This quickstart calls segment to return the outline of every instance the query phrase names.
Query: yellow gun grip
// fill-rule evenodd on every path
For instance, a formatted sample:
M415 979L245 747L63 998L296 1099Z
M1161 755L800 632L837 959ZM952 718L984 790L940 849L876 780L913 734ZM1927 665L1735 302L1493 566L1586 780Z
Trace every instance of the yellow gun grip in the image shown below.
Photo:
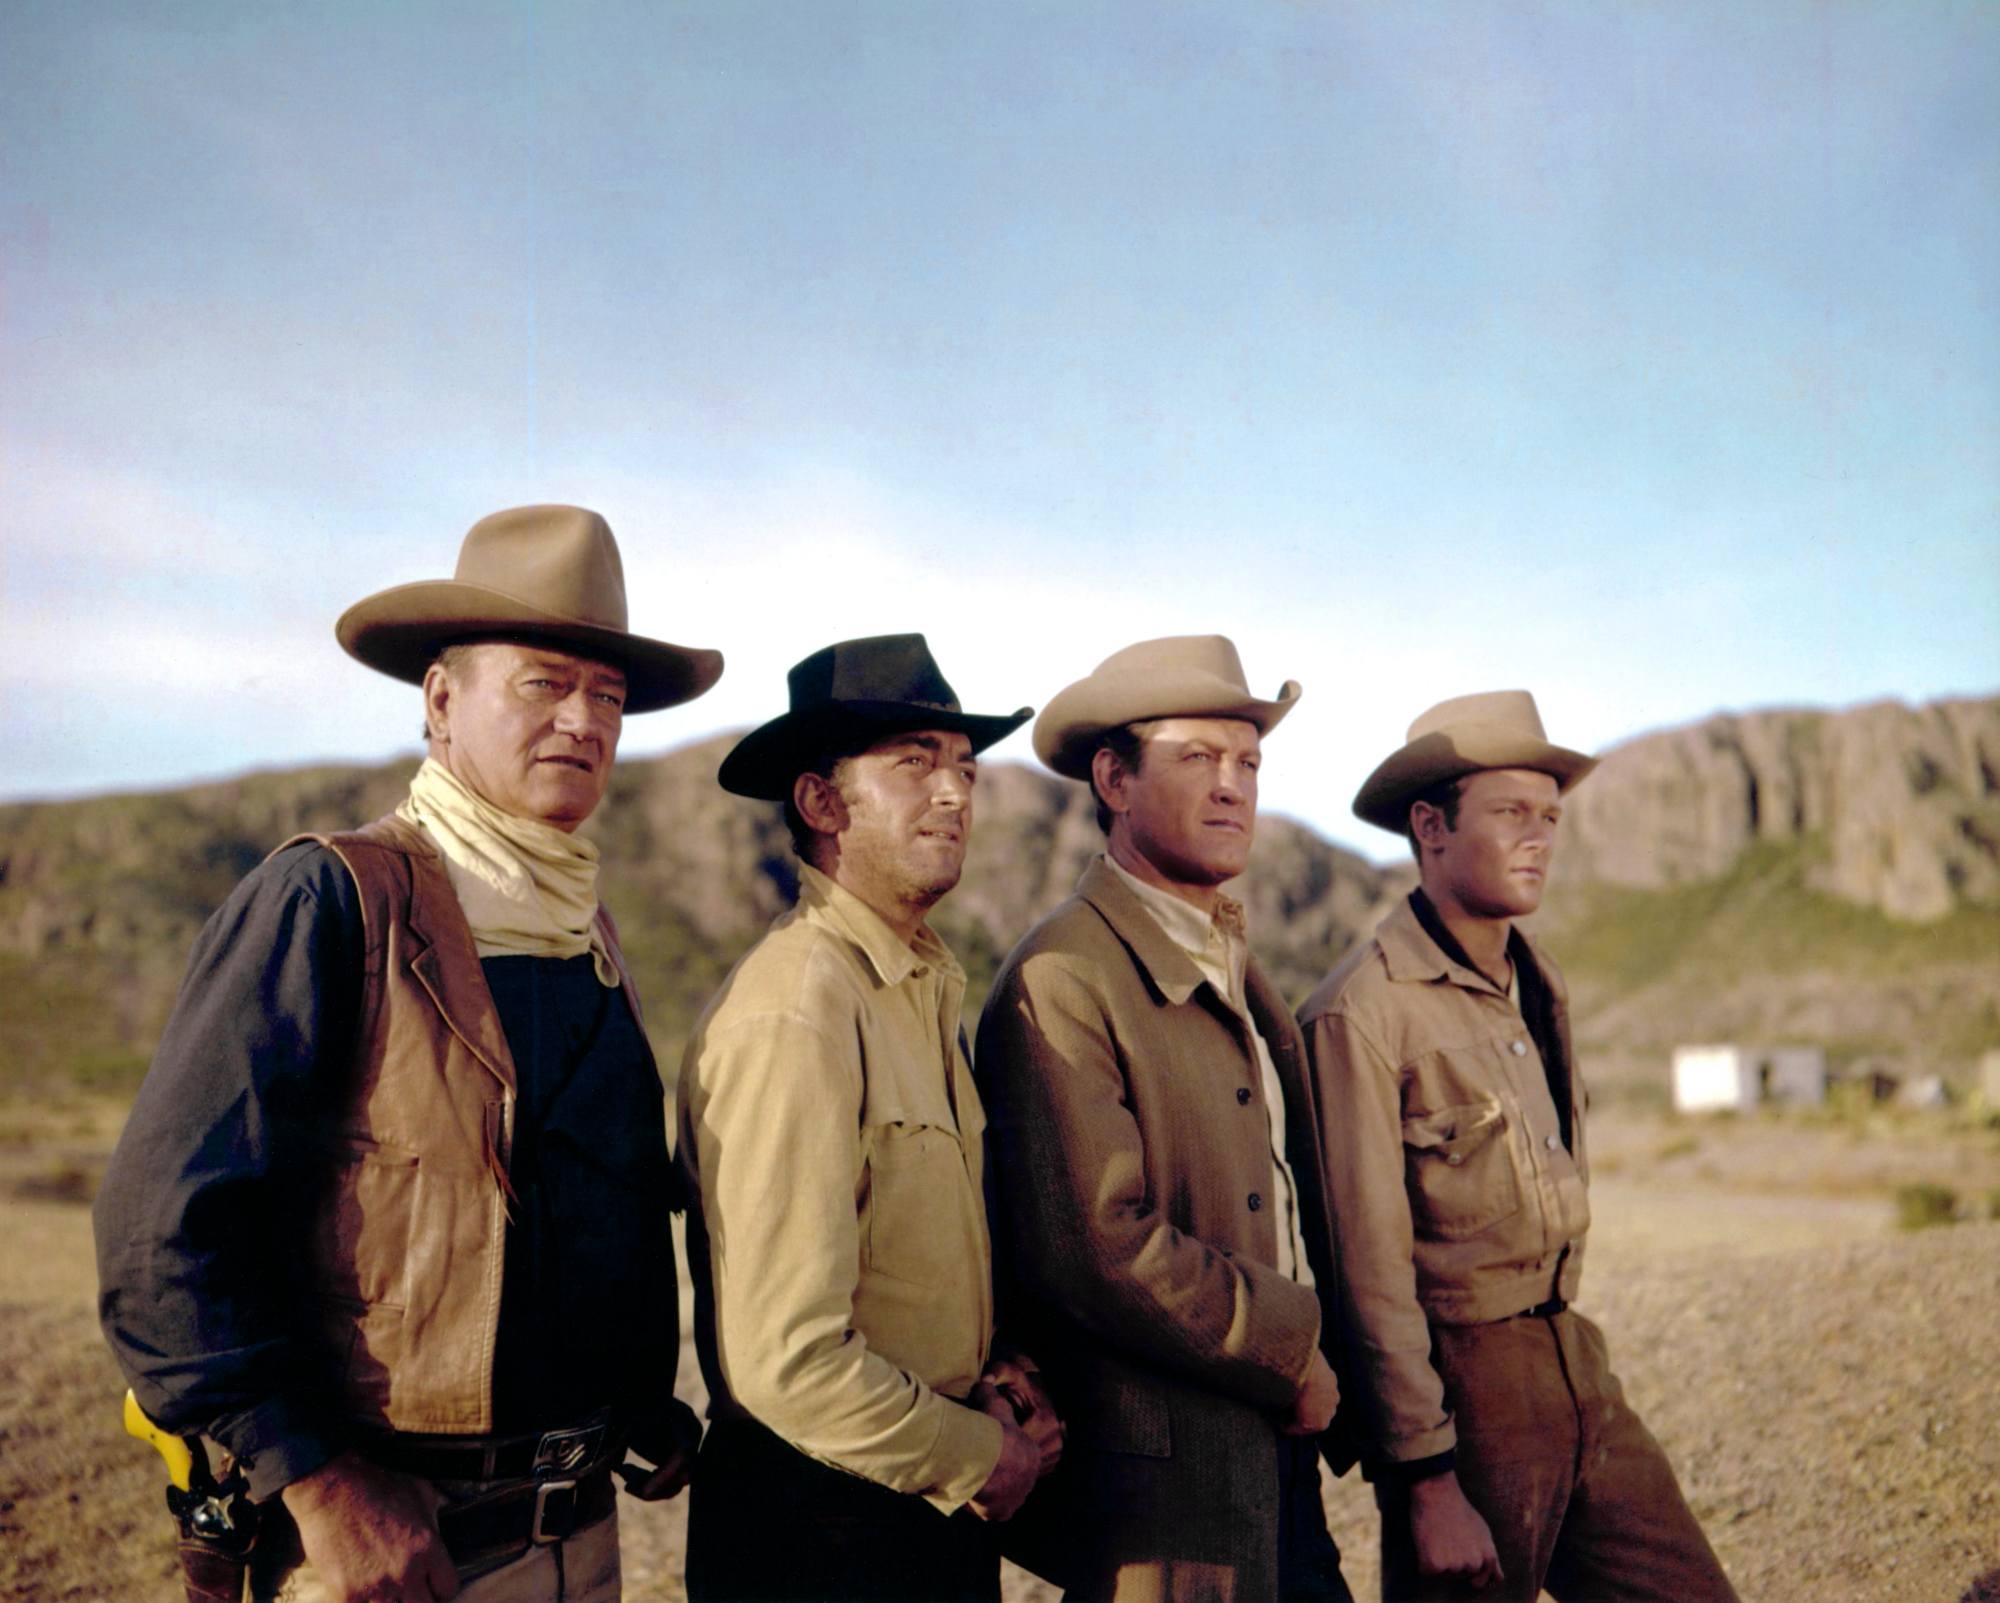
M124 1398L123 1417L124 1428L128 1434L155 1447L165 1461L171 1484L182 1491L189 1490L193 1461L192 1452L186 1441L160 1428L144 1412L129 1388Z

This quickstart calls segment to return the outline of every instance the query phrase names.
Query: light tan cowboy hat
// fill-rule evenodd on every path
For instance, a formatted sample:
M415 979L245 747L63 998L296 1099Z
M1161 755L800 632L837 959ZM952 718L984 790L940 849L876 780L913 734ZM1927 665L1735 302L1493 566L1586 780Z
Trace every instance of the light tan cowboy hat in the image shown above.
M419 684L441 648L456 641L495 637L544 641L620 667L628 679L626 713L644 713L692 700L714 685L724 668L720 652L671 644L630 633L622 563L611 529L601 515L577 506L541 505L504 510L478 521L465 536L453 579L403 584L372 595L348 608L335 625L341 646L357 660L395 678Z
M1406 831L1409 803L1431 787L1466 774L1489 769L1529 769L1555 777L1561 793L1569 790L1597 765L1597 759L1548 742L1532 694L1521 689L1473 694L1445 700L1423 713L1409 727L1406 744L1382 762L1363 784L1353 803L1353 812L1363 820L1399 835Z
M1036 754L1057 774L1089 782L1092 758L1105 732L1137 721L1173 717L1223 717L1247 720L1265 735L1283 718L1302 693L1298 681L1286 680L1274 701L1259 700L1249 693L1237 649L1226 636L1174 636L1137 643L1107 657L1088 677L1065 688L1052 699L1036 721L1032 739Z

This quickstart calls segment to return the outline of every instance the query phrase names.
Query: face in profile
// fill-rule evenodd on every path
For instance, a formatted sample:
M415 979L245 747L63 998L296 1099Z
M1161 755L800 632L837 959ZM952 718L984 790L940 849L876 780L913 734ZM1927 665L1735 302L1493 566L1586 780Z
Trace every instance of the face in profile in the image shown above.
M1257 727L1240 719L1178 717L1152 721L1145 726L1138 770L1132 773L1101 753L1098 777L1129 846L1168 882L1195 887L1216 887L1242 873L1248 862L1255 829L1261 744Z
M544 645L512 642L482 642L469 647L452 671L434 666L425 682L429 726L442 740L438 755L452 774L492 804L509 813L571 832L594 811L608 784L622 724L627 679L616 667Z
M1424 849L1423 880L1433 897L1446 896L1473 917L1493 919L1526 916L1539 908L1554 850L1556 829L1562 811L1557 780L1534 770L1508 769L1477 772L1461 782L1456 828L1446 829L1441 811L1427 807L1413 820Z

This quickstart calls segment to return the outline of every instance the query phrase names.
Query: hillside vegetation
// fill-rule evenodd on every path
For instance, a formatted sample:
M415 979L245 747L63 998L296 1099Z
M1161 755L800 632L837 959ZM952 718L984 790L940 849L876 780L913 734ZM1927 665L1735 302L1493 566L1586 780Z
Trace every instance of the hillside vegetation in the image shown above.
M1598 1082L1658 1078L1671 1045L1695 1039L1822 1042L1837 1061L1867 1056L1963 1076L1980 1050L2000 1045L2000 697L1911 709L1882 704L1843 714L1790 712L1730 716L1625 743L1573 797L1542 929L1571 977L1584 1045ZM367 767L310 767L160 793L0 806L0 1091L133 1085L168 1013L196 931L244 872L293 833L348 827L384 813L402 796L414 759ZM607 800L587 829L603 850L605 898L617 916L663 1062L671 1068L695 1014L734 960L793 898L796 876L777 808L726 795L712 779L727 738L620 765ZM1084 789L1020 764L994 762L981 775L977 830L966 876L936 920L967 966L973 1009L1010 943L1067 892L1100 841ZM1300 998L1412 881L1408 861L1375 865L1287 819L1265 818L1242 894L1259 956L1287 995Z

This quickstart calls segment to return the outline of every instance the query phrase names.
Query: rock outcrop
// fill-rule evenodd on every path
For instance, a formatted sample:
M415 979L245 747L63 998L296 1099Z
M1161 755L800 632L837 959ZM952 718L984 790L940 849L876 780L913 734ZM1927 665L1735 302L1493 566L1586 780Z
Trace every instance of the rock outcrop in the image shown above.
M1808 880L1815 888L1907 921L1932 922L1961 904L2000 904L2000 697L1943 701L1917 708L1886 701L1839 712L1783 710L1717 716L1691 726L1640 737L1613 748L1568 805L1561 875L1564 880L1652 888L1717 878L1757 842L1803 843L1815 856Z

